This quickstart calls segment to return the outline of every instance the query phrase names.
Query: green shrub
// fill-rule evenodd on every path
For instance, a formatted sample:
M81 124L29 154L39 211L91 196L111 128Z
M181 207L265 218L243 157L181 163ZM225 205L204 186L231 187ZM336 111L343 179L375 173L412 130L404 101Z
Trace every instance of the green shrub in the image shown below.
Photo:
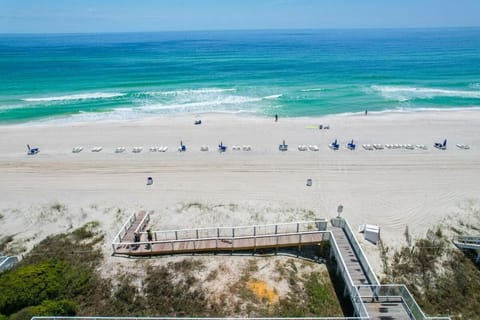
M29 306L36 306L47 300L73 297L81 293L86 287L91 275L89 270L84 269L71 266L61 262L47 262L38 264L23 266L14 269L9 272L3 273L0 277L0 313L9 315Z
M60 300L58 301L44 300L41 305L27 307L23 309L16 313L12 314L9 318L9 320L29 320L35 316L74 316L76 313L76 307L74 302L67 300Z

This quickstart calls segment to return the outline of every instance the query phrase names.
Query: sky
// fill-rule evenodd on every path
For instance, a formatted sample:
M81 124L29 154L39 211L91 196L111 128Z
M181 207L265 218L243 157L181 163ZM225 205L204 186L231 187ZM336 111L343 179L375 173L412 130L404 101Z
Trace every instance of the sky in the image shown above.
M336 28L402 28L463 27L480 25L480 0L0 0L0 33L61 33L106 32L166 31L177 30L221 30L244 29L313 29Z

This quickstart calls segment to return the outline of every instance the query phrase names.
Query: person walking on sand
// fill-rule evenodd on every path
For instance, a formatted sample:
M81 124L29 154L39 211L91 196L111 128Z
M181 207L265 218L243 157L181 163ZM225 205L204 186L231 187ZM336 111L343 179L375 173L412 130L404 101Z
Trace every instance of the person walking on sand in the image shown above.
M278 122L278 114L275 114L275 122Z
M365 111L365 116L368 114L368 110L366 108Z

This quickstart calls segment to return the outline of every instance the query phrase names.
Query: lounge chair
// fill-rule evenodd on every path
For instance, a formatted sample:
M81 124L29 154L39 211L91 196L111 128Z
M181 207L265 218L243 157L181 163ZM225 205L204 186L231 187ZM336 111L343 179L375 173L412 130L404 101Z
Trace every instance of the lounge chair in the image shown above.
M283 140L283 144L280 144L279 146L279 150L282 151L288 151L288 145L285 144L285 140Z
M339 145L337 141L337 139L336 139L329 145L329 149L330 148L333 150L337 150L339 149Z
M76 147L72 148L72 153L80 153L83 149L83 147Z
M39 148L37 147L31 148L27 143L27 155L34 155L40 152Z
M467 150L470 149L470 146L465 144L456 144L457 147L461 149Z
M95 148L94 146L91 150L91 152L99 152L103 150L103 146L96 146Z
M434 147L439 149L442 150L446 150L447 146L447 139L445 139L443 143L436 143L435 142Z
M221 152L225 152L227 150L227 146L223 145L223 142L221 142L218 146L218 151Z
M373 144L373 148L377 150L383 150L384 148L383 144Z
M195 120L194 124L197 125L199 125L203 122L200 120Z
M151 146L149 149L150 152L158 152L159 151L159 147L155 146Z
M356 146L353 139L352 138L351 142L346 145L346 146L348 149L353 151L354 149L355 151Z
M183 142L182 140L178 149L179 152L184 152L186 151L186 147L183 143Z
M427 150L427 147L425 145L421 144L417 144L416 143L415 148L425 150Z
M115 149L115 153L121 153L125 151L127 149L124 147L118 147Z
M133 153L138 153L142 152L143 148L141 147L134 147L132 150Z
M374 150L373 146L369 144L363 144L362 147L366 150Z
M200 151L208 151L209 149L209 147L205 145L203 145L200 147Z
M309 145L308 148L310 151L319 151L319 149L317 145Z

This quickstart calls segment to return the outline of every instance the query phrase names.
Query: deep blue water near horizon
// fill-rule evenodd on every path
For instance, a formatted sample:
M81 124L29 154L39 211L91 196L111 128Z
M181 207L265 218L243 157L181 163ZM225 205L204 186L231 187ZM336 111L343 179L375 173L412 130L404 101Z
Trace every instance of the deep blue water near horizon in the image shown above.
M207 112L218 112L290 117L363 112L403 111L408 112L425 109L462 108L480 107L480 28L455 28L451 29L387 29L325 30L227 31L91 34L0 35L0 123L17 123L40 120L71 121L92 121L100 119L130 119L169 114L199 114Z

